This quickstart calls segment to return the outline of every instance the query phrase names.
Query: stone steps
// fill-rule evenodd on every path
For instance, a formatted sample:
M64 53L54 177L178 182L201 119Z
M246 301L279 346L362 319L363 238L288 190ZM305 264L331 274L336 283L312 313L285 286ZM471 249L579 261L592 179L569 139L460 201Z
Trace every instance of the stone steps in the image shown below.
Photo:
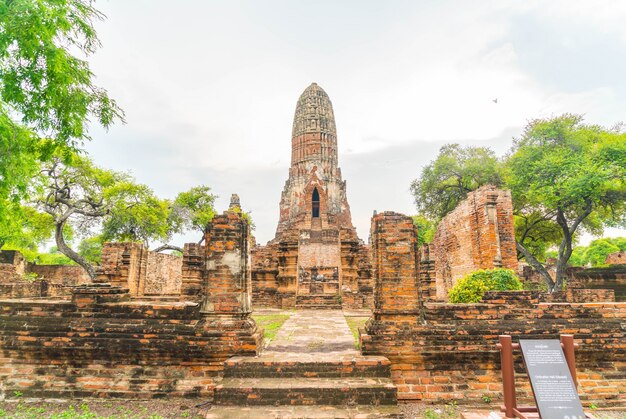
M215 407L209 411L205 418L210 419L222 419L239 418L256 419L279 418L337 418L341 419L348 418L372 419L379 418L400 418L401 416L397 406L333 406L327 405L325 406L255 406L239 407L229 406Z
M225 362L224 378L252 378L275 377L287 378L308 377L325 378L370 377L391 378L390 360L381 356L356 356L354 357L341 357L337 359L325 360L321 359L315 360L277 361L269 361L263 358L247 357L234 357Z
M390 378L371 377L367 378L354 377L340 378L308 378L298 377L296 378L224 378L215 390L214 403L221 406L286 405L341 405L345 406L358 405L397 405L397 391Z
M340 296L337 294L301 294L296 297L296 308L301 309L330 309L337 310L343 308L341 307Z
M326 354L301 354L285 353L283 360L279 353L257 357L234 357L224 362L224 377L215 389L213 407L208 413L208 418L229 418L233 417L256 418L276 417L285 418L393 418L400 417L397 401L397 390L391 379L390 361L385 357L373 356Z

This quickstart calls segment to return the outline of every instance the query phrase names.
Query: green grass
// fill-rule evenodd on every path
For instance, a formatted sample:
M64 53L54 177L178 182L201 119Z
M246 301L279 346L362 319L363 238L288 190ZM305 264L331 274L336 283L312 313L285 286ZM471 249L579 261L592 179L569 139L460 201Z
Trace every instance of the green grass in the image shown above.
M254 315L253 313L252 317L257 323L259 326L264 328L264 340L268 342L274 339L277 333L280 328L290 316L289 314L281 314L259 315Z
M360 349L359 340L359 333L358 329L364 326L369 317L345 317L347 323L353 334L355 347L356 349Z

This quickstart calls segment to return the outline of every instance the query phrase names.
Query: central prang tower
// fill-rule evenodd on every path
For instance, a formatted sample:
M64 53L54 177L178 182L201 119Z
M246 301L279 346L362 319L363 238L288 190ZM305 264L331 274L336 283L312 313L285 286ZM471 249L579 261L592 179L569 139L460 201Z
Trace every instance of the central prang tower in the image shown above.
M331 101L326 92L314 82L301 95L297 103L293 124L291 165L289 171L289 177L285 184L280 203L280 217L277 229L277 236L288 229L299 228L318 230L332 227L352 228L351 216L346 196L346 184L342 180L338 162L336 125Z
M288 177L281 196L279 221L275 238L265 246L257 246L252 253L253 304L262 306L314 308L335 308L346 307L357 308L371 305L372 289L368 249L358 237L352 224L350 211L346 196L346 184L338 167L337 134L332 104L326 92L313 82L301 95L297 102L293 125L291 163Z

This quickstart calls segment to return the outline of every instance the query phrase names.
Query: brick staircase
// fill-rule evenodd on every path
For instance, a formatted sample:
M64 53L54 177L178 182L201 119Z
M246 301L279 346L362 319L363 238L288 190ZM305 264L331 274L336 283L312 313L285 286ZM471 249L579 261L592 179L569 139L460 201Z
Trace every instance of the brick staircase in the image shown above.
M328 309L337 310L343 308L341 307L340 296L337 294L302 294L296 296L296 309Z
M291 417L308 418L400 418L397 402L397 391L390 378L390 363L387 358L376 356L343 356L339 357L317 357L279 360L267 360L262 357L234 357L225 362L224 377L221 383L216 387L213 407L209 410L207 418L232 418L236 417L255 418Z

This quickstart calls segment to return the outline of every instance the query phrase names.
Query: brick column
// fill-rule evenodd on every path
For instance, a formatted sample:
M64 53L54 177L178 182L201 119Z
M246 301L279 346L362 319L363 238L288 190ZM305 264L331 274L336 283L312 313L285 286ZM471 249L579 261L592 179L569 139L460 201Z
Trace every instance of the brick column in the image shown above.
M404 215L392 212L384 212L376 215L372 218L371 236L372 256L372 262L374 274L374 323L386 322L417 323L420 309L417 245L417 234L411 218Z
M181 292L181 300L188 300L197 301L202 291L202 283L204 276L206 264L206 246L195 243L186 243L184 245L182 271Z

